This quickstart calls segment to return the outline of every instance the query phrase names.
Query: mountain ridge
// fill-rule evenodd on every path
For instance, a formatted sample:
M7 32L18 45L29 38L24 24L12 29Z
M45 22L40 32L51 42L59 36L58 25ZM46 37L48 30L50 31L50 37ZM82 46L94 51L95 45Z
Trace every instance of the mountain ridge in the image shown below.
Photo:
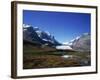
M83 33L83 34L68 42L63 43L66 45L69 45L72 49L80 51L90 51L91 41L91 37L90 33Z
M23 28L23 39L29 41L36 41L40 43L45 45L45 44L50 46L54 46L59 45L61 44L56 40L54 36L52 36L49 32L40 30L38 27L34 27L30 25L25 25L24 23Z
M63 50L67 49L79 51L90 51L91 42L90 38L90 34L88 33L83 33L82 35L78 36L74 39L68 42L63 43L59 43L55 38L54 35L51 35L50 32L41 30L37 27L34 27L30 25L27 25L23 24L23 38L24 42L28 42L34 44L36 44L41 45L39 44L47 46L54 47L57 49L63 49Z

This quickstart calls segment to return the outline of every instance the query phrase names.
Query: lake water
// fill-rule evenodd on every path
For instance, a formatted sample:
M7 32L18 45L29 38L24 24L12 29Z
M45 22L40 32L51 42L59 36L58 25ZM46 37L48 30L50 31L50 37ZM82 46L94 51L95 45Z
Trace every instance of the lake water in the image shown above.
M72 58L74 56L72 55L64 55L61 57L66 58Z

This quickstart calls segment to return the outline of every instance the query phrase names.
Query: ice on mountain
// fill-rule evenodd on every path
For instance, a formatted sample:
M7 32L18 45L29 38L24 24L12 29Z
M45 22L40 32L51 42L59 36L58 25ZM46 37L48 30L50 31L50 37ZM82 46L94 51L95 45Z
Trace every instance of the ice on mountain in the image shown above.
M30 25L23 24L23 28L27 28L32 26Z

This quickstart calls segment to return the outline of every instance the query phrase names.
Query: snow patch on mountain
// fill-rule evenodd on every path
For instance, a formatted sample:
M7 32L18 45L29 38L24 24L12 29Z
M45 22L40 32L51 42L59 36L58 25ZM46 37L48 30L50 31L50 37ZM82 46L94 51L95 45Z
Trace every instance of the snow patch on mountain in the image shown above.
M35 31L38 35L40 38L41 36L42 31L38 30L36 31Z
M79 36L74 39L77 40L81 37Z
M28 25L24 24L23 23L23 28L27 28L32 26L30 25L26 24Z
M45 32L47 35L51 36L50 32L46 31Z
M37 31L40 29L36 26L37 27L33 27L34 30Z
M68 42L64 42L63 44L71 46L73 43L73 42L78 40L79 38L80 40L80 36L75 37L77 38L71 40Z
M47 39L43 39L41 40L48 41Z

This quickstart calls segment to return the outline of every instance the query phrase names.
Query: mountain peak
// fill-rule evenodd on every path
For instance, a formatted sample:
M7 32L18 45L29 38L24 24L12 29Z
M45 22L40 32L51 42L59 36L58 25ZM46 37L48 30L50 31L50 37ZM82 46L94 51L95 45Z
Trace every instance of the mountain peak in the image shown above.
M83 35L89 35L89 33L83 33Z
M23 23L23 28L27 28L32 26L30 25L26 24L28 25L24 24Z
M90 33L83 33L82 35L78 36L74 39L68 42L63 43L64 45L71 46L73 49L78 50L85 51L89 51L90 49L91 42L90 39Z
M44 32L46 33L50 36L51 35L50 32L46 31Z
M48 44L48 45L52 45L52 46L59 45L60 43L54 38L54 36L50 34L50 32L47 31L44 31L40 29L38 27L34 27L30 25L23 24L23 35L25 40L28 40L28 41L30 40L34 42L34 41L36 41L42 44ZM28 39L30 39L28 40Z
M36 26L37 27L33 27L36 32L38 30L39 32L39 28Z
M72 42L70 42L68 43L73 49L81 51L90 51L91 41L90 34L88 33L83 33L80 37L76 37L74 41ZM70 44L71 44L72 45L70 45Z

